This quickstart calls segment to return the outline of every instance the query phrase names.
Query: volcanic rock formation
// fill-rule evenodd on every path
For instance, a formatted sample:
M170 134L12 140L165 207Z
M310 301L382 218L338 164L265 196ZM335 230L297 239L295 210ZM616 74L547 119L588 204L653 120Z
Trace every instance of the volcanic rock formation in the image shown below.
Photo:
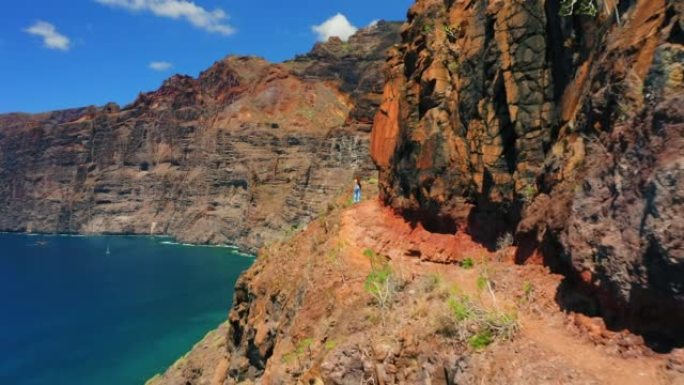
M667 346L684 344L684 151L684 32L684 6L681 1L599 1L598 15L561 16L557 1L460 1L418 0L409 12L408 21L402 31L403 43L392 50L388 65L384 99L372 133L371 154L380 169L381 199L411 220L432 231L450 233L465 231L491 249L502 234L513 231L519 245L518 262L541 261L568 275L570 291L559 293L559 300L571 309L604 316L610 325L631 327ZM587 291L580 301L573 290L580 286Z
M347 42L336 40L317 44L311 53L282 64L272 64L254 57L226 57L195 78L178 75L169 78L157 91L142 94L131 104L122 108L114 104L32 115L16 114L0 115L0 191L0 230L37 232L166 234L188 243L232 243L252 251L269 241L283 237L315 216L340 189L349 184L355 173L364 174L374 169L367 150L372 115L381 99L383 79L381 70L387 48L399 41L399 23L380 22L374 27L361 30Z

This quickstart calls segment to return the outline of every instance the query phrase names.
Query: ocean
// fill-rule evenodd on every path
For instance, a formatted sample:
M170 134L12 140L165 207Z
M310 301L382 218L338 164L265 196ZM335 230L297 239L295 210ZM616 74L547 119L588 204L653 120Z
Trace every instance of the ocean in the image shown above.
M175 244L164 238L125 236L59 236L0 234L0 384L15 385L136 385L163 371L186 352L208 332L226 320L237 277L254 262L252 257L241 254L230 248L212 247L194 247Z

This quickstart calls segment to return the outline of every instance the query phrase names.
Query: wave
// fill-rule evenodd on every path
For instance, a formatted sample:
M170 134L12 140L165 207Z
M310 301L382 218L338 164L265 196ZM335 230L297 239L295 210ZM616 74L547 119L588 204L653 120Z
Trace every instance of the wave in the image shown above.
M251 258L255 258L255 255L241 251L240 248L234 245L220 244L222 245L210 245L198 244L184 243L173 241L161 241L160 244L165 245L175 246L192 247L215 248L224 248L229 249L236 255L243 257Z

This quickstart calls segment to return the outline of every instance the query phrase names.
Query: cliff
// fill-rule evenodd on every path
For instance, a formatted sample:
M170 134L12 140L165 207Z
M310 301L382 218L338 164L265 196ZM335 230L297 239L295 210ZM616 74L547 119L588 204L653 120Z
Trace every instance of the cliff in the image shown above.
M378 181L378 194L351 208L341 197L304 230L289 239L262 249L254 266L240 279L228 321L221 328L222 339L212 335L151 384L430 384L451 385L612 384L684 384L682 213L683 128L682 3L675 1L580 1L574 10L551 1L461 1L417 0L401 30L402 43L390 49L382 101L374 119L370 150L380 178L364 180L365 192ZM340 42L334 42L335 51L344 49Z
M565 308L603 317L614 328L628 327L666 345L684 342L684 249L681 236L684 232L682 189L684 181L684 110L682 4L676 1L599 1L596 15L577 4L571 16L554 1L454 1L418 0L409 12L407 24L402 29L403 43L392 51L388 64L384 100L372 131L372 156L380 169L381 199L409 219L437 233L466 233L491 250L505 233L513 233L518 246L517 263L543 263L568 276L567 287L577 289L572 295L558 294Z
M380 69L388 47L399 41L399 23L380 22L374 27L361 30L347 42L335 41L317 44L311 53L277 65L252 57L226 57L195 78L178 75L169 78L158 90L140 95L133 103L122 108L113 104L32 115L14 114L0 115L0 179L6 182L0 186L0 231L79 233L169 234L186 243L231 243L253 252L267 242L282 238L311 220L340 189L350 184L355 174L365 175L374 169L367 150L372 112L380 101L383 78Z

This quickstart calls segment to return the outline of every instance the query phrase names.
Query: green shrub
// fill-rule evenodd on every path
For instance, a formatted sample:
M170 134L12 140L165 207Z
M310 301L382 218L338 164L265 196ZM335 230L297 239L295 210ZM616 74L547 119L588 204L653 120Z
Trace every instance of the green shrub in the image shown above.
M522 200L527 203L529 203L533 200L537 193L535 186L534 186L530 184L530 185L525 186L521 191Z
M447 64L447 68L451 74L457 74L459 69L459 65L457 60L454 59Z
M493 342L494 338L491 331L487 330L484 330L472 336L468 341L470 347L476 350L481 350L487 347Z
M457 39L459 34L461 31L461 26L459 25L451 26L444 24L443 29L446 34L448 38L448 39L453 40Z
M329 340L324 343L324 349L327 351L333 350L337 345L337 343L333 340Z
M448 306L454 318L458 321L464 321L472 317L473 312L473 308L472 304L470 300L467 296L463 295L461 296L454 296L448 300Z
M476 284L479 291L482 291L488 287L489 283L489 279L485 273L480 273L477 278L477 280Z
M523 285L523 294L525 297L526 298L530 298L533 294L535 290L534 286L533 285L530 281L525 281Z
M467 295L454 295L447 301L448 315L439 315L437 319L437 332L448 337L454 337L462 342L466 342L474 349L481 349L487 346L497 339L506 340L512 339L520 329L516 313L499 312L498 308L488 309L478 302L473 301Z
M307 338L298 342L295 352L298 356L306 352L310 352L314 341L313 338Z
M513 313L508 313L496 311L488 312L486 320L486 329L492 332L497 337L504 340L510 340L516 335L519 330L519 323L517 314Z
M296 360L299 366L302 364L301 359L306 353L310 359L312 355L311 347L314 342L313 338L305 338L297 343L294 350L283 355L280 361L285 364L290 364Z
M385 257L375 252L374 250L368 248L363 251L363 255L368 258L371 264L371 268L374 269L380 268L384 268L386 264L386 260Z
M379 297L386 296L389 289L390 284L392 280L392 270L387 266L381 269L373 269L366 279L364 285L365 290L369 293L380 302Z
M472 258L468 257L461 261L461 267L465 269L472 269L475 265L474 261Z
M598 11L594 0L561 0L559 12L559 16L583 15L596 16Z
M374 267L364 282L364 289L371 295L381 311L382 319L384 323L386 313L390 308L398 287L398 283L389 264L385 263L382 267Z

